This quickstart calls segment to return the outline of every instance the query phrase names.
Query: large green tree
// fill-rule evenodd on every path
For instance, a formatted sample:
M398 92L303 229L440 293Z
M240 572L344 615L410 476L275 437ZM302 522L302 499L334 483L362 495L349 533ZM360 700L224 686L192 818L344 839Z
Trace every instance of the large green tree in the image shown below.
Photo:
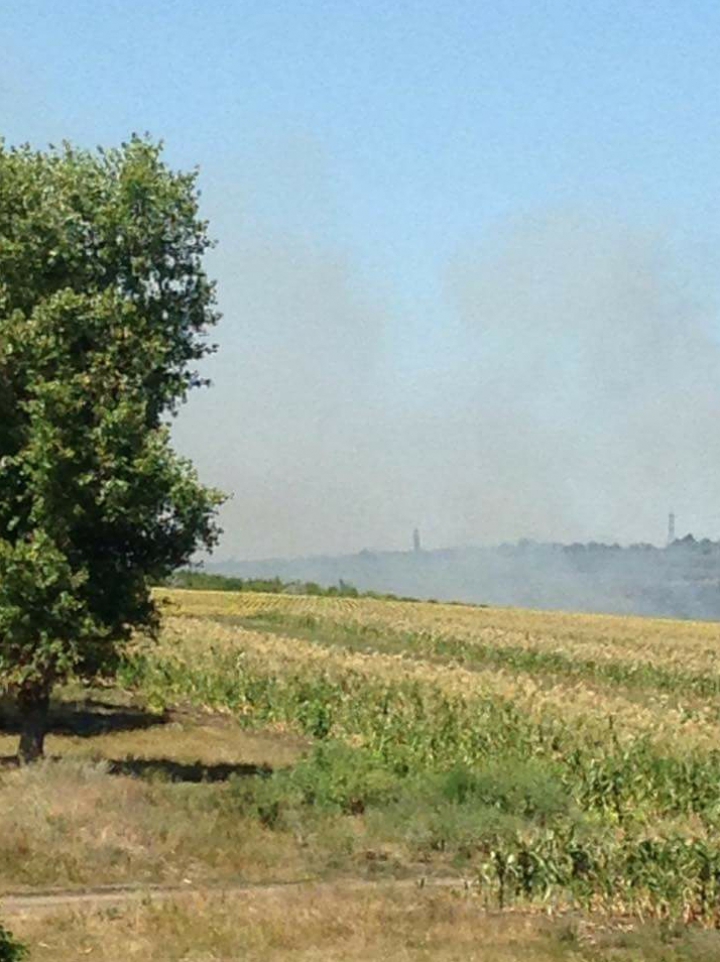
M83 151L67 145L46 151L0 146L0 687L17 701L21 722L19 758L25 762L42 755L50 689L69 675L87 678L111 674L134 628L154 630L159 623L149 584L186 563L198 547L212 548L218 536L215 515L222 495L201 485L192 465L172 451L168 423L191 389L203 383L196 370L197 362L212 349L206 334L217 319L214 289L202 266L209 244L206 223L199 217L196 173L173 172L163 160L161 146L136 136L116 150Z

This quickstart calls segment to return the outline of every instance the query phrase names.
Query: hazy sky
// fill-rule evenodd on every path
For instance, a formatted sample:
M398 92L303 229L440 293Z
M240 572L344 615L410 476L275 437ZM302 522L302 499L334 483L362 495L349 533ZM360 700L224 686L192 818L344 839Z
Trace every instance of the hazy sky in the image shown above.
M208 265L217 278L224 319L216 335L221 351L208 367L215 387L193 398L176 425L177 445L196 460L203 477L235 495L222 516L226 532L217 556L242 558L408 546L416 524L427 546L534 538L663 541L668 509L675 508L679 532L720 537L720 6L711 2L459 2L139 0L17 0L0 5L0 131L10 143L72 140L87 146L116 143L136 130L164 138L173 165L200 165L204 207L219 245Z

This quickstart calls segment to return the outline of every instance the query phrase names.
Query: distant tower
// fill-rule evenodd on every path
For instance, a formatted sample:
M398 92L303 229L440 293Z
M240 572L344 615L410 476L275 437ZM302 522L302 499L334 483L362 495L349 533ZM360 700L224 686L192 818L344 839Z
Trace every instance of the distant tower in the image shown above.
M675 514L671 511L668 517L668 526L667 543L668 545L672 544L675 540Z
M413 548L414 552L420 552L421 550L420 532L416 527L413 532Z

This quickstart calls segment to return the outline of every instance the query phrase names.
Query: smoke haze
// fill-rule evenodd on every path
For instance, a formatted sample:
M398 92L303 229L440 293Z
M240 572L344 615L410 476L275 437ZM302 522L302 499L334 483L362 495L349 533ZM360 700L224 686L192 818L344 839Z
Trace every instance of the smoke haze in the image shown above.
M716 334L716 305L709 292L710 265L668 230L642 228L590 214L545 214L489 230L481 243L466 243L445 263L419 312L403 298L397 264L374 276L344 241L327 244L331 208L315 183L309 190L325 224L314 223L307 206L288 214L289 229L280 230L280 212L242 211L242 197L219 217L221 246L215 266L223 273L221 351L210 367L215 388L194 400L177 425L178 442L198 460L203 475L234 495L224 514L225 535L218 558L254 558L406 548L417 524L427 546L489 544L528 538L544 541L664 541L667 510L677 511L679 533L716 537L720 528L716 478L720 460L720 355ZM290 180L286 197L306 197L304 186Z

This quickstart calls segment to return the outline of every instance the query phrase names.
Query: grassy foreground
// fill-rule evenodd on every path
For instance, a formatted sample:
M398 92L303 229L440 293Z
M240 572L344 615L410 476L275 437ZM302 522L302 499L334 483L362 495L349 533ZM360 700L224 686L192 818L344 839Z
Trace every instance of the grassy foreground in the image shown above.
M720 732L720 650L717 625L341 598L165 591L167 626L157 646L139 639L115 689L66 688L55 703L46 764L30 770L13 769L14 721L6 709L0 733L0 808L0 917L2 893L126 884L188 886L301 883L300 887L221 895L211 891L157 903L31 911L5 920L29 943L36 959L259 959L420 959L705 961L720 955ZM437 889L435 879L458 879L453 890ZM353 888L354 880L379 883L379 890Z
M32 958L42 962L75 962L82 957L108 962L131 960L146 962L278 962L291 958L306 962L378 962L382 960L405 962L716 962L720 948L718 933L699 930L672 931L659 936L656 930L642 926L597 926L574 919L549 920L531 913L489 913L478 908L476 899L452 893L395 890L391 886L368 893L337 886L334 891L319 891L311 886L296 891L264 892L222 898L202 896L167 903L101 912L59 912L40 919L30 916L15 921L15 930L35 946Z

